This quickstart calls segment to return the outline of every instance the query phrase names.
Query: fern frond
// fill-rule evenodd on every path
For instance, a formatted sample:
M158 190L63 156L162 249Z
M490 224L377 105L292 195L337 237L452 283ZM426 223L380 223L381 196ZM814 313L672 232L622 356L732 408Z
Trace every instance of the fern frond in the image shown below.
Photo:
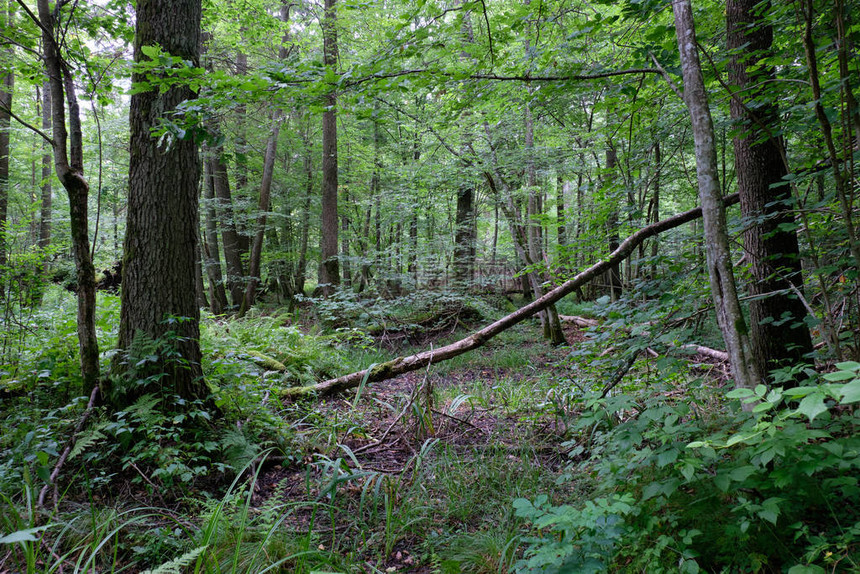
M183 574L184 568L189 565L194 561L206 550L207 546L203 545L192 550L175 559L158 566L156 569L144 571L142 574Z
M80 434L72 449L68 458L72 459L91 447L103 441L108 437L96 429L91 429Z

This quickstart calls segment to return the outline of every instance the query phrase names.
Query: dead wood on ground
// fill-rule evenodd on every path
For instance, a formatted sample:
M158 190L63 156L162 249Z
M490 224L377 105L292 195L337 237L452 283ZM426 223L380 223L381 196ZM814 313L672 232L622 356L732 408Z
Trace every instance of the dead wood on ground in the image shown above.
M281 396L294 397L316 394L320 396L332 395L358 386L388 379L450 359L480 347L497 335L539 312L626 259L639 245L647 239L701 217L702 208L696 208L642 228L628 237L605 259L593 265L531 303L460 340L445 346L374 365L366 369L308 386L282 389ZM734 194L723 199L727 206L738 202L738 195Z

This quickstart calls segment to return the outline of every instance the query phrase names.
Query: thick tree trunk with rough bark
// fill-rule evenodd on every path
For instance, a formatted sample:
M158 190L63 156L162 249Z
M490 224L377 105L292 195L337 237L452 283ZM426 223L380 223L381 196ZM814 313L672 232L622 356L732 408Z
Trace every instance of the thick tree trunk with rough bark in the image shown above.
M661 233L702 217L702 208L696 208L638 230L622 242L616 250L604 259L527 305L463 339L445 346L406 357L399 357L364 370L328 380L312 386L287 388L281 391L282 396L292 397L315 394L326 397L358 386L388 379L404 373L414 371L458 356L482 346L495 336L550 306L607 271L611 266L620 264L644 241ZM725 197L724 204L729 205L737 202L737 195Z
M455 229L453 262L454 280L458 288L465 288L471 285L473 269L473 251L474 237L472 233L474 213L474 202L475 190L471 182L465 181L459 185L456 196ZM460 177L467 178L465 174Z
M744 248L751 265L750 302L750 333L752 354L758 371L763 374L777 368L795 365L803 360L803 356L813 350L808 328L803 320L808 312L793 290L803 289L797 234L793 231L794 217L790 207L791 191L786 180L787 168L779 140L779 114L772 90L774 71L766 62L772 55L773 29L762 17L769 9L769 2L762 4L760 0L730 0L727 4L727 47L732 52L728 70L729 84L738 90L731 99L731 116L741 130L734 138L735 166L742 214L748 221L744 237Z
M53 156L56 175L69 196L71 235L76 269L77 291L77 329L84 394L89 394L98 383L100 372L98 343L95 322L95 296L96 292L95 271L91 257L88 223L88 198L89 186L83 171L83 144L80 113L71 72L64 61L54 34L58 33L48 0L38 0L37 4L39 24L41 28L45 66L51 93L51 120L53 136ZM68 105L69 128L66 125L66 105Z
M673 9L684 83L684 98L691 117L694 140L700 203L702 208L709 276L718 321L730 359L736 387L753 388L762 381L760 375L756 370L752 357L747 325L742 312L737 294L728 239L725 209L719 183L715 135L698 54L692 10L689 0L673 0Z
M336 88L333 84L325 97L327 109L323 112L322 125L322 142L323 154L322 163L323 181L321 215L320 263L318 277L318 283L323 294L330 294L340 285L340 269L338 257L338 167L336 109L337 101ZM336 0L325 0L323 24L324 48L324 65L334 71L337 61Z
M199 311L196 298L195 267L198 233L198 183L200 176L200 164L196 142L193 138L175 141L167 149L160 147L150 131L183 101L193 99L196 95L187 86L176 85L164 92L156 89L132 94L130 112L131 128L127 230L125 240L119 347L128 350L136 337L161 338L169 331L177 335L172 341L182 358L163 361L153 367L168 373L167 388L186 398L202 398L208 391L202 377L199 341ZM201 0L138 0L134 56L135 62L143 60L142 47L156 45L196 66L199 60L201 8ZM133 74L133 83L145 80L139 74Z

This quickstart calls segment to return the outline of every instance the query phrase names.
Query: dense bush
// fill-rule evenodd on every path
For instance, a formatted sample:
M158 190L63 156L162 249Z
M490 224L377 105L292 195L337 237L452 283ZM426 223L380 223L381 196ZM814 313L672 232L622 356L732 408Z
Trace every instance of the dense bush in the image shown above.
M860 419L852 405L860 400L860 363L840 363L839 370L819 382L811 372L805 386L789 389L760 387L731 391L726 397L754 404L751 414L737 409L714 416L655 388L631 396L583 397L585 411L576 424L579 435L568 444L573 459L569 473L594 477L593 499L576 506L552 506L543 498L515 501L516 513L529 521L535 530L524 557L516 566L520 572L597 572L601 571L696 572L701 570L734 572L787 571L795 574L855 569L860 565L860 441L855 431Z

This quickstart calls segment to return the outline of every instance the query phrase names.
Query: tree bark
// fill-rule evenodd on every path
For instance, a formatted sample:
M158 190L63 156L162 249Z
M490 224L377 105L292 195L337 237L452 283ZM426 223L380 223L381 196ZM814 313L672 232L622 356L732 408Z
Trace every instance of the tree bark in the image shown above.
M7 67L2 72L2 79L0 79L0 274L5 275L7 270L8 261L6 235L8 220L9 179L10 171L10 126L14 87L15 74L12 60L13 50L10 45L3 49L4 61ZM13 27L14 2L3 2L2 16L7 28Z
M272 120L274 124L268 140L264 159L255 235L252 244L249 263L249 275L243 301L238 314L240 318L255 304L257 286L260 281L260 268L265 230L270 203L272 181L282 114L278 112L274 112Z
M468 174L460 174L464 180L458 186L456 197L455 227L453 265L454 271L454 280L457 287L463 289L467 288L472 282L473 262L472 258L474 238L472 233L474 213L474 186L469 180Z
M88 223L88 199L89 185L84 175L83 160L83 145L80 113L71 72L64 61L54 34L59 33L47 0L38 0L37 5L39 22L42 32L42 39L46 73L50 85L53 141L53 156L56 175L67 192L69 200L71 235L76 269L77 289L77 327L83 388L84 394L90 394L97 384L100 376L98 343L95 322L95 296L96 292L95 271L91 257ZM69 127L66 126L66 105L68 105Z
M43 254L43 270L47 275L48 261L45 251L51 246L52 190L51 149L47 142L43 142L43 152L41 160L41 199L39 233L39 247ZM49 81L45 80L42 90L41 99L42 105L41 116L43 133L51 133L51 91Z
M645 240L696 219L702 217L702 208L695 208L638 230L622 242L616 250L604 259L527 305L463 339L448 345L406 357L399 357L372 367L310 386L286 388L281 391L282 396L301 396L315 393L322 397L335 394L358 386L388 379L404 373L414 371L455 357L482 346L497 335L556 302L605 272L613 265L618 265L625 259ZM725 206L738 202L737 194L724 198Z
M267 216L270 209L271 198L271 190L281 122L285 116L280 108L276 108L271 114L272 127L267 143L263 164L263 172L261 180L255 235L251 246L249 262L249 275L243 301L239 311L240 318L255 304L257 287L261 280L261 261L263 244L266 230ZM288 54L288 47L290 40L289 33L285 33L279 49L279 60L284 61ZM285 24L289 23L291 3L282 2L280 10L280 18Z
M744 237L744 248L751 265L750 302L750 333L752 357L758 372L763 374L777 368L797 365L813 349L809 330L803 320L807 313L803 304L792 291L802 289L803 283L798 242L794 227L794 217L790 209L791 191L785 179L787 168L779 141L774 134L779 132L779 116L771 85L775 77L773 69L766 61L772 56L773 29L761 16L769 11L770 1L762 4L760 0L730 0L727 4L727 47L730 51L729 84L738 89L731 99L731 118L740 124L741 131L734 137L735 167L742 214L748 222Z
M227 167L222 155L224 150L220 147L213 150L211 155L208 159L210 173L212 174L215 194L217 201L227 276L227 287L234 310L240 305L244 295L244 267L241 256L240 236L237 229Z
M850 251L854 260L855 268L860 272L860 244L853 217L853 195L849 188L849 178L844 170L834 141L832 124L825 111L818 69L818 63L812 31L814 16L814 3L810 0L801 0L800 5L804 20L803 44L807 62L808 74L813 95L813 106L827 150L837 194L840 204L848 238Z
M305 159L306 181L305 198L302 208L300 236L299 256L296 267L295 282L295 288L296 294L304 295L304 286L306 281L307 263L307 256L309 239L310 221L310 210L313 193L314 182L313 165L311 154L311 145L309 140L306 140L306 155Z
M606 151L606 159L605 168L608 173L606 180L606 186L608 194L607 200L612 204L606 224L609 251L612 252L617 249L619 238L618 223L618 211L616 207L615 186L615 171L617 168L617 151L610 141ZM610 268L606 278L609 288L610 296L612 301L617 301L623 295L623 287L621 277L620 266L617 265Z
M210 302L210 308L213 314L218 315L225 313L228 303L223 280L217 230L217 218L215 209L214 182L210 167L211 162L205 162L203 190L204 190L205 232L202 252L206 274L209 280Z
M162 381L162 389L188 399L203 398L209 392L202 377L199 337L199 310L196 297L195 262L198 238L198 185L200 170L197 142L191 137L173 142L167 150L160 147L150 131L181 102L195 98L195 93L187 86L175 85L163 92L156 89L132 94L130 113L131 126L127 228L124 246L124 269L119 336L119 348L129 350L136 337L162 338L169 332L176 334L169 341L181 358L163 357L152 367L156 373L168 373L168 378ZM200 41L201 0L137 0L134 62L143 61L142 47L155 45L195 66L199 65ZM146 78L137 72L131 77L134 84Z
M331 85L326 96L326 109L323 113L322 124L322 140L323 154L322 163L323 181L321 215L321 229L320 262L318 277L318 287L325 296L330 294L340 285L340 269L338 257L338 168L336 110L337 103L336 86ZM323 24L324 48L324 65L334 74L337 62L336 0L325 0Z
M748 330L737 295L727 232L725 209L718 178L718 166L714 131L697 49L695 30L690 0L673 0L673 10L683 75L685 102L690 113L693 129L699 196L702 207L710 283L718 321L730 359L736 387L753 388L762 381L752 358Z
M556 205L557 227L557 241L560 252L564 253L564 248L567 244L567 226L565 208L565 194L568 184L563 175L559 173L556 179Z

